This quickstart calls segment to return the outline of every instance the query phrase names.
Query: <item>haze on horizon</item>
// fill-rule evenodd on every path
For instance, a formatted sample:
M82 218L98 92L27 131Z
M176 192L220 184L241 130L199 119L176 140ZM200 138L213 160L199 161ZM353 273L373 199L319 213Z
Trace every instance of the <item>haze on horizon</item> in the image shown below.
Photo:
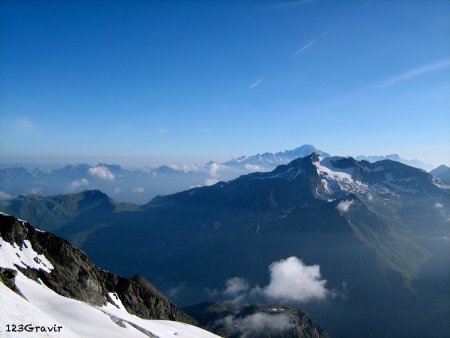
M436 165L450 163L450 1L394 1L372 0L336 2L323 0L236 2L214 1L179 2L147 1L34 2L5 0L0 3L0 158L2 162L67 163L106 161L112 163L147 161L151 164L202 163L208 160L223 161L237 156L291 149L306 143L335 155L383 155L395 153L406 159L416 159Z

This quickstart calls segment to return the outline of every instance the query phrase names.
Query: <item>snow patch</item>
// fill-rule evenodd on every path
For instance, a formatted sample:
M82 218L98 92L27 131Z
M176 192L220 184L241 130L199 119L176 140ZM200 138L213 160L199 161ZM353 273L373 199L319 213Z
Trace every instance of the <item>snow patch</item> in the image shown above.
M109 297L112 301L113 302L112 304L121 310L126 311L126 310L120 299L117 294L117 293L113 292L115 293L108 293Z
M8 242L4 241L2 237L0 237L0 266L7 268L16 269L16 265L23 268L33 268L38 270L40 269L50 273L54 268L53 266L44 255L39 254L33 250L31 243L27 240L24 240L23 244L20 246L15 243L11 244Z
M317 172L321 180L324 191L328 194L332 194L341 191L349 192L354 193L364 193L369 190L368 186L359 181L353 179L352 177L354 169L353 167L344 168L344 169L334 167L330 158L326 158L319 162L313 162L317 169Z
M161 338L175 337L186 338L216 338L217 336L209 332L191 325L167 320L146 320L130 314L125 309L115 293L108 294L115 304L108 303L102 307L98 307L73 299L61 296L44 285L30 279L19 271L15 279L16 285L27 300L16 294L0 283L0 297L2 301L0 308L0 323L2 327L9 323L26 324L32 322L41 325L51 326L55 325L62 326L61 333L54 333L30 334L30 337L48 337L91 338L105 337L112 338L148 338L149 335Z
M434 185L439 188L441 189L445 189L446 190L450 189L450 185L448 185L439 180L440 179L433 178L433 185Z
M4 332L6 325L17 324L21 323L25 325L30 323L41 326L47 327L62 326L61 332L41 333L27 333L22 336L26 336L40 338L46 337L61 338L83 338L80 336L75 334L60 322L45 313L36 306L18 295L1 282L0 285L0 297L1 301L0 312L0 326ZM2 332L1 337L18 337L20 335L11 333L10 336L6 333Z

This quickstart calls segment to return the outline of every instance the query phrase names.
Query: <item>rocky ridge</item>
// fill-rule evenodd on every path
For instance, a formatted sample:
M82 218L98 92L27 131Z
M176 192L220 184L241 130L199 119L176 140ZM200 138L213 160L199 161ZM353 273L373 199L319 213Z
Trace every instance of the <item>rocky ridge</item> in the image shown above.
M145 319L162 319L180 321L188 323L196 323L193 319L181 311L177 306L164 296L146 280L141 276L136 276L131 279L121 277L97 267L85 253L75 248L69 242L50 233L37 230L28 223L17 219L12 216L0 214L0 236L4 241L21 248L27 248L31 242L34 251L47 258L52 266L51 270L16 265L17 269L30 279L42 281L46 286L60 295L82 301L97 306L104 306L110 299L112 292L117 295L128 312ZM0 272L2 281L14 291L18 291L14 284L15 270L3 268Z

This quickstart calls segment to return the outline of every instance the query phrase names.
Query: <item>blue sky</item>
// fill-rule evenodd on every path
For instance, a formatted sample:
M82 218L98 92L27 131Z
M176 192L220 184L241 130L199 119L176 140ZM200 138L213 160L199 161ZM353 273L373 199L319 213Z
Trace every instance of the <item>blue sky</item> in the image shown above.
M170 163L228 159L243 154L290 149L307 142L335 155L381 154L398 153L406 159L417 158L436 165L450 161L450 1L335 1L315 0L291 1L11 1L0 2L0 156L2 161L44 162L49 161L73 162L88 161Z

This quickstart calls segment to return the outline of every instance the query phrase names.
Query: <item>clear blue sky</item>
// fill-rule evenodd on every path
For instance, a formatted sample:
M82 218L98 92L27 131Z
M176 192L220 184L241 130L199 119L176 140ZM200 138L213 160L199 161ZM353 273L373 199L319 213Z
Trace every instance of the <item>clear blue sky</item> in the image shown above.
M119 162L136 158L171 162L221 160L243 154L290 149L307 142L336 155L380 154L397 153L408 159L416 158L435 164L450 163L450 1L381 1L328 1L324 0L280 1L4 1L0 1L0 155L3 161L42 161L62 159L67 162L95 159Z

